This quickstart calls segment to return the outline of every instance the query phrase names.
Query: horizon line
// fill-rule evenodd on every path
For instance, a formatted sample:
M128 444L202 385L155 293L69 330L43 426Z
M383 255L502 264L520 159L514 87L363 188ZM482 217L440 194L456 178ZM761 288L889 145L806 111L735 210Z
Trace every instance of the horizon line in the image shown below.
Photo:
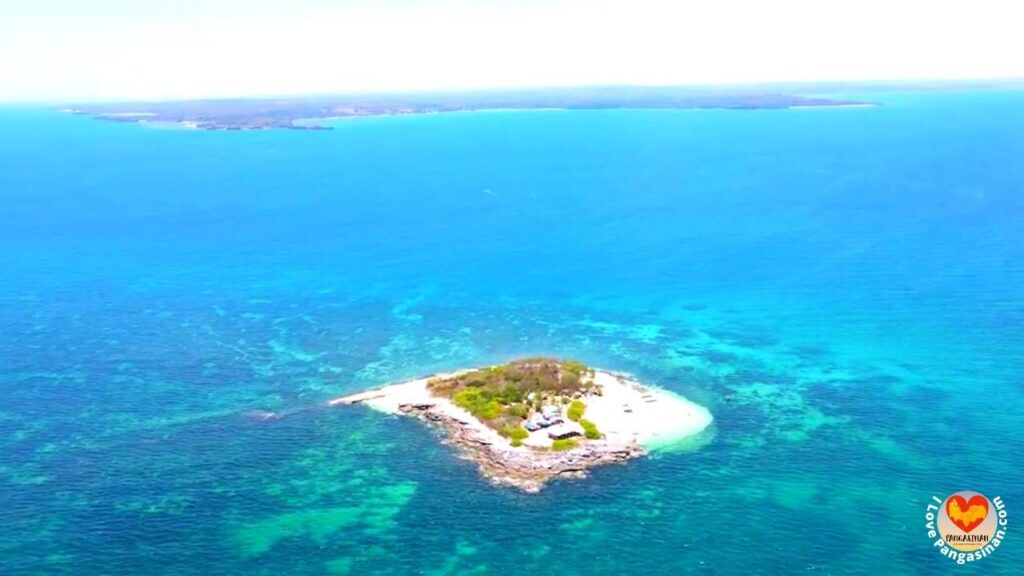
M876 79L838 80L791 80L711 83L706 82L654 84L620 83L569 84L557 85L527 84L516 86L412 88L406 89L359 89L269 93L257 93L229 95L182 97L145 97L141 98L117 97L52 98L0 100L0 106L21 105L40 105L48 107L77 104L160 103L287 99L299 99L323 97L370 96L404 96L454 94L483 94L571 90L646 89L748 89L757 88L786 89L865 87L880 89L921 89L947 86L1000 88L1017 86L1024 87L1024 76L995 76L997 77Z

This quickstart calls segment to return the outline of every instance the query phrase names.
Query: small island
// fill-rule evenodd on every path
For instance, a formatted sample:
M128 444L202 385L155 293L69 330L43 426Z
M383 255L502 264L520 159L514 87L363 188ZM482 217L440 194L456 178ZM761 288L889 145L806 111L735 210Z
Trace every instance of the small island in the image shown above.
M668 391L642 385L623 374L597 370L576 361L543 357L522 359L501 365L421 378L333 400L330 405L363 404L386 413L412 416L441 427L461 453L478 464L481 474L496 484L516 487L527 492L538 492L551 478L583 478L589 468L645 456L652 447L670 444L701 433L713 422L708 410Z

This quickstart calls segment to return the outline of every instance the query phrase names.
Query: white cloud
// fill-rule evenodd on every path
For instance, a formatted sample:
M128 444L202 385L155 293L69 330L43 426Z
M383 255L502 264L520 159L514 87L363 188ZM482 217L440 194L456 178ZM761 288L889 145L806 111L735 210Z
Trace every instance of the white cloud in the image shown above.
M1023 10L1008 0L941 1L901 0L747 2L735 0L693 2L654 0L464 2L460 0L327 2L312 0L286 2L106 0L84 3L67 0L43 0L6 7L0 3L0 99L171 98L342 91L625 83L656 84L923 78L1024 77L1024 36L1017 30Z

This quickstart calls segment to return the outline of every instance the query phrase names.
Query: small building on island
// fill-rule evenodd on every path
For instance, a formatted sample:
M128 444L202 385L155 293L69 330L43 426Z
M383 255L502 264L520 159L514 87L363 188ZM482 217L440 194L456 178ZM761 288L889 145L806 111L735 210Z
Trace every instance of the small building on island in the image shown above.
M548 437L554 440L559 440L582 436L583 432L581 428L577 426L573 426L566 423L565 423L551 427L548 431Z

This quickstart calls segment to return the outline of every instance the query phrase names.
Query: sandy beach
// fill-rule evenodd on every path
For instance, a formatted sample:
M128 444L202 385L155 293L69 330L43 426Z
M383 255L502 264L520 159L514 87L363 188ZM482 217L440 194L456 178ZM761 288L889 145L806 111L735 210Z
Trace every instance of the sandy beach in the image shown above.
M432 395L426 385L432 378L454 376L460 372L445 374L435 375L395 384L353 395L331 400L328 405L362 404L384 413L399 415L408 413L407 406L431 406L432 411L446 416L451 419L462 423L471 430L475 431L480 440L488 441L497 446L514 450L508 440L470 414L447 399Z
M620 443L635 442L649 449L670 444L698 434L710 426L714 418L707 409L675 393L655 387L645 386L626 375L597 370L595 374L595 381L602 386L603 395L587 397L587 418L596 422L608 440Z

